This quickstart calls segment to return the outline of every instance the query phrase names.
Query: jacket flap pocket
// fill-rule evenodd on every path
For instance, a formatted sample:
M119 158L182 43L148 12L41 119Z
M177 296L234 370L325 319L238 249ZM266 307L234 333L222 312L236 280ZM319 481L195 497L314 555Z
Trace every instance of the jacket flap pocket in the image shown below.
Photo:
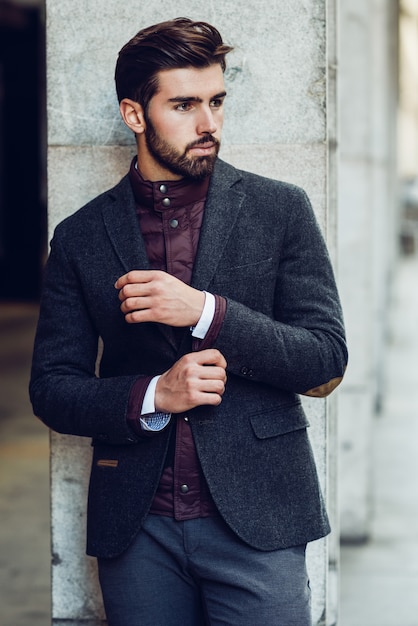
M309 424L301 404L283 405L272 410L265 411L261 413L251 415L250 419L253 430L257 438L262 439L278 436L298 430L308 428Z

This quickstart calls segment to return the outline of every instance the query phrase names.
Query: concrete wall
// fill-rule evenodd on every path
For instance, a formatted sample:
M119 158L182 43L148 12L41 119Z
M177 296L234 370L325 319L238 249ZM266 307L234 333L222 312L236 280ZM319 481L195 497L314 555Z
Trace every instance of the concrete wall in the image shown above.
M57 222L95 195L113 184L125 173L134 150L131 137L120 122L113 82L114 65L118 50L141 27L179 15L210 21L218 27L227 42L235 46L226 76L228 95L222 157L233 164L265 175L290 181L303 186L310 196L334 258L336 254L335 117L335 31L334 0L262 0L237 4L229 0L207 2L178 0L175 5L165 0L146 5L129 0L123 3L112 0L106 2L75 0L66 3L59 0L47 0L48 66L49 219L50 234ZM94 560L84 557L85 500L90 458L89 441L52 434L53 613L53 624L65 620L68 625L99 624L103 616ZM324 491L328 499L331 518L336 521L335 482L328 482L329 469L335 462L335 401L310 400L305 402L311 417L311 435ZM328 542L323 540L310 546L308 560L312 581L314 624L335 624L336 600L335 586L328 577ZM334 569L337 560L336 537L335 533L330 545Z
M345 381L339 394L340 470L341 535L344 540L361 541L368 538L373 510L373 430L379 426L377 416L384 397L385 375L385 352L388 300L395 261L397 193L396 176L397 38L397 3L391 0L340 0L339 27L339 59L340 79L339 102L340 137L339 164L339 278L350 351L350 362Z

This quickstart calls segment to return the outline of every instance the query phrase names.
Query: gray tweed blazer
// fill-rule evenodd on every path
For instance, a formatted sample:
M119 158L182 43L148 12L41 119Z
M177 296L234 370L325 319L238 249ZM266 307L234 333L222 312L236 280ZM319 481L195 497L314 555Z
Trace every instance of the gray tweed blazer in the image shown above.
M215 344L228 362L228 383L220 407L200 407L188 413L201 466L220 514L239 538L261 550L279 549L311 541L330 532L307 432L308 423L298 394L321 395L328 382L343 376L347 358L340 304L328 254L306 194L300 188L244 172L218 160L210 185L192 282L192 286L224 296L228 300L225 319ZM148 511L164 465L171 429L146 439L136 436L127 424L126 415L130 389L139 375L154 375L168 369L180 355L166 327L153 323L130 325L124 322L114 284L119 276L132 269L148 269L148 261L138 224L130 181L128 177L65 220L56 228L47 265L33 360L30 394L35 414L55 431L91 438L94 449L89 492L87 553L108 558L122 553L137 534ZM103 343L99 377L95 373L99 336Z

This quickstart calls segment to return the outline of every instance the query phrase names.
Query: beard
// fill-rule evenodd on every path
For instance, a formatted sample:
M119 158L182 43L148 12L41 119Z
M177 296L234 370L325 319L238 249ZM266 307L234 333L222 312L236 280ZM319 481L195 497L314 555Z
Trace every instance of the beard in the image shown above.
M155 128L149 118L147 118L145 138L148 150L157 163L174 174L195 180L201 180L212 174L217 156L220 148L220 141L211 135L207 134L195 141L187 145L183 152L178 151L174 146L159 136ZM215 148L214 153L210 155L191 158L186 155L192 147L207 143L208 142L213 143Z

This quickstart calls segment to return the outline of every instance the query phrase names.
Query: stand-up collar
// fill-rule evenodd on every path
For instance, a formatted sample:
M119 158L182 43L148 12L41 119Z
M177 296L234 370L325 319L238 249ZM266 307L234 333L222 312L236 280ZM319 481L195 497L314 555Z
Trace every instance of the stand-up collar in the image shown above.
M175 181L161 181L153 182L144 180L136 166L137 157L132 160L129 175L136 202L159 211L171 210L180 208L203 199L206 197L210 179L209 175L202 180L197 181L190 179L183 179Z

